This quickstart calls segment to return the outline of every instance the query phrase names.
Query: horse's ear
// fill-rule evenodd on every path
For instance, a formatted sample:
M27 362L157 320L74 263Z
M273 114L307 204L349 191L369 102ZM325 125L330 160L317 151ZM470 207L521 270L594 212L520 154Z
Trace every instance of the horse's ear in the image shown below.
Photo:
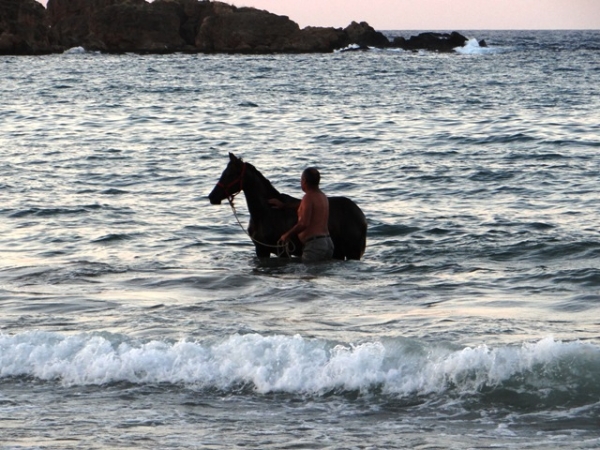
M236 163L240 162L239 163L243 162L242 158L240 158L236 157L233 153L229 152L230 161Z

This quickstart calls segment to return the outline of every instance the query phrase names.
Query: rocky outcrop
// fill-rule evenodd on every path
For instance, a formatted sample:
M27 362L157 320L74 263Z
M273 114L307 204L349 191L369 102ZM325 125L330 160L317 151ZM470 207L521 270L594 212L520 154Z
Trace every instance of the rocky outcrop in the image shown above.
M61 51L75 47L114 53L132 52L143 53L197 52L212 53L300 53L331 52L354 44L359 48L396 46L408 50L423 49L449 52L454 47L465 45L466 38L457 33L447 34L425 33L409 39L397 38L391 44L387 37L364 22L352 22L346 29L314 27L299 28L298 24L286 17L253 8L239 8L219 1L197 0L157 0L150 2L143 0L48 0L47 10L34 0L0 0L0 54L31 54Z
M365 23L358 24L354 22L346 29L326 27L307 27L301 30L298 25L285 16L279 16L268 12L250 8L240 8L225 14L216 14L208 17L202 22L195 40L195 46L200 52L235 53L302 53L331 52L354 43L361 45L382 45L387 46L389 42L386 37Z
M466 37L457 32L447 33L436 33L431 32L427 33L422 33L416 36L412 36L408 39L401 37L396 37L391 44L392 47L400 48L413 51L420 50L425 50L441 52L451 52L454 48L464 46L468 40Z
M182 3L159 1L148 3L143 0L48 0L48 22L51 28L51 35L56 44L64 48L82 46L89 50L99 50L109 52L149 52L154 53L178 51L184 47L185 42L180 33L181 21L184 16Z
M381 48L388 47L390 43L387 37L380 32L378 32L372 27L365 22L358 23L353 21L348 27L344 29L348 37L348 44L355 44L362 48L372 47Z
M82 46L89 50L99 50L107 52L143 52L155 53L180 51L214 53L254 53L332 51L337 40L328 43L324 32L316 40L314 30L306 30L306 37L296 24L287 17L252 8L240 8L221 2L186 0L159 0L149 3L144 0L48 0L49 23L52 28L52 35L57 44L65 48Z
M0 54L6 55L37 54L50 53L52 50L49 39L48 29L45 23L46 10L41 4L34 0L0 0Z
M90 49L111 52L169 53L182 50L186 44L180 34L181 18L176 7L172 7L167 2L154 2L149 5L132 3L114 5L104 8L95 14L90 24L90 37L94 39L89 44Z
M195 40L195 46L200 52L239 53L267 53L293 51L291 37L300 31L298 25L285 16L281 16L252 8L240 8L224 14L214 15L208 17L203 20Z
M291 40L290 47L293 48L293 52L302 53L325 53L334 51L334 50L343 48L349 44L349 39L346 33L340 28L310 27L306 27L290 37Z

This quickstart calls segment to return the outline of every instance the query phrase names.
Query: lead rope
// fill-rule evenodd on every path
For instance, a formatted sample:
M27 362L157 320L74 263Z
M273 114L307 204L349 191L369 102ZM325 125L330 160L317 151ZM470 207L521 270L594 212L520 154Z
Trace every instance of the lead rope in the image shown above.
M296 248L294 243L290 241L280 244L274 245L265 243L253 238L245 228L239 219L236 209L233 202L235 194L227 198L237 222L240 227L244 232L253 242L266 247L273 248L277 249L277 256L280 257L285 254L287 257L291 257Z

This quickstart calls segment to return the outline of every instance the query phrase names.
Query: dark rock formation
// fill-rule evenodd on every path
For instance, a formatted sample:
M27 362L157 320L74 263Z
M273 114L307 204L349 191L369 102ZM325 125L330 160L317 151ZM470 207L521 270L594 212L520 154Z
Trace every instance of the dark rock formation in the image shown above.
M144 0L49 0L48 9L52 35L57 44L65 48L82 46L89 50L99 50L107 52L148 52L153 53L181 51L212 53L293 53L329 52L353 43L374 46L386 46L390 43L384 36L365 23L353 23L344 30L331 28L309 27L301 30L298 25L287 17L252 8L240 8L218 1L174 0L157 0L150 4Z
M34 0L0 0L0 54L9 54L13 55L28 54L37 54L50 53L52 50L49 39L48 33L48 29L44 22L46 11L42 5Z
M100 50L110 52L149 52L156 53L178 51L184 47L185 42L180 33L181 22L183 15L183 4L163 1L148 3L143 0L48 0L48 21L52 31L51 36L58 45L64 48L82 46L89 50Z
M301 53L330 52L356 44L361 48L390 46L389 40L366 23L352 22L346 29L336 28L308 27L303 29L287 17L252 8L239 8L219 1L197 0L157 0L151 3L144 0L48 0L47 10L34 0L0 0L0 54L33 54L63 51L73 47L117 53L129 52L144 53L196 52L213 53ZM467 39L457 33L447 34L425 33L409 39L396 38L391 45L409 50L421 49L445 51L464 45Z
M348 36L342 29L318 27L307 27L290 36L290 44L293 52L302 53L327 53L347 46L350 44Z
M363 48L370 47L384 48L389 46L390 43L387 37L370 26L365 22L358 23L353 21L348 27L343 30L347 33L349 44L355 44Z
M125 3L104 8L95 14L90 24L90 35L96 40L94 44L90 45L91 49L113 52L131 52L158 53L180 51L186 44L180 34L181 19L176 8L170 7L169 3L157 1L150 4Z
M425 50L441 52L451 52L454 48L464 46L468 40L466 37L456 32L449 33L436 33L431 32L427 33L422 33L416 36L411 36L408 40L402 37L396 37L393 41L391 45L395 47L413 51L420 50Z
M253 53L262 53L283 52L293 50L289 39L300 30L297 24L285 16L280 16L252 8L241 8L224 14L213 15L203 20L195 40L195 45L198 50L204 52Z

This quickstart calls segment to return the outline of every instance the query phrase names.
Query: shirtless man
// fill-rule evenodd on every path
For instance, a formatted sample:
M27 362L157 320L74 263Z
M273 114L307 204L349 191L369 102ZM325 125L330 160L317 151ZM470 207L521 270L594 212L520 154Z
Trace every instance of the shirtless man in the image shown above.
M329 212L329 203L327 197L319 188L320 178L320 174L317 169L312 167L304 170L301 179L301 187L305 194L297 210L298 220L295 226L281 236L281 241L285 242L289 240L293 235L297 235L299 239L303 244L302 262L311 262L331 259L334 250L334 246L329 234L328 226Z

